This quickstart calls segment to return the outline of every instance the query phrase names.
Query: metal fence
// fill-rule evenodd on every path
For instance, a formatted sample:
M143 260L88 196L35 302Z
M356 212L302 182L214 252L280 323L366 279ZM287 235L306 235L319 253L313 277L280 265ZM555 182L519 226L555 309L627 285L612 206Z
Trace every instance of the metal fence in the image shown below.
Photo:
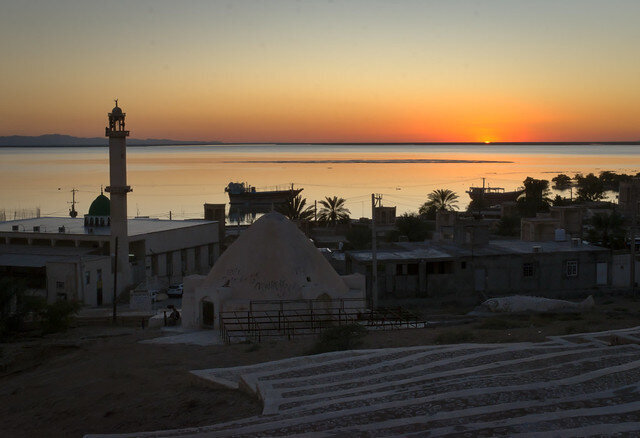
M314 334L331 327L358 323L372 330L379 329L384 330L414 328L424 328L428 324L417 315L403 308L388 308L372 311L365 308L362 299L315 300L275 300L251 301L249 311L228 311L219 313L221 336L226 343L240 342L244 341L261 342L267 339L280 338L291 339L295 337Z

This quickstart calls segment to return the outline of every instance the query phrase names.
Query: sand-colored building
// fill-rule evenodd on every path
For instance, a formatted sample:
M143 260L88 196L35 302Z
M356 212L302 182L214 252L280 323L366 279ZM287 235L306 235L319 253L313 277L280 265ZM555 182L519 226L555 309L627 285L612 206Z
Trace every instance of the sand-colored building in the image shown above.
M249 311L252 301L280 301L284 303L299 300L325 300L329 302L342 299L359 300L358 306L364 307L364 275L339 276L329 263L312 243L296 226L281 214L273 212L265 215L248 228L222 255L207 276L189 276L185 281L183 300L183 326L193 328L205 326L219 327L219 312Z

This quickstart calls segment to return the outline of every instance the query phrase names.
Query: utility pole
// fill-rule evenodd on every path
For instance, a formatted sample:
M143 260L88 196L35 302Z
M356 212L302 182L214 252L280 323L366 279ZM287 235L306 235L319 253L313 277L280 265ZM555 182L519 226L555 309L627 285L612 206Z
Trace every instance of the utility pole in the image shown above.
M77 212L75 209L75 203L76 205L75 196L76 192L78 192L78 189L74 188L70 191L72 192L72 197L71 208L69 211L69 213L70 217L74 218L77 217Z
M378 300L377 267L377 237L375 215L375 209L377 205L381 205L382 195L371 194L372 212L372 272L371 295L371 300L372 312L377 308Z
M640 203L635 207L630 229L631 239L631 250L630 273L631 292L633 296L635 296L636 290L635 266L636 264L636 234L637 212L640 207Z
M113 271L114 273L113 296L113 322L115 325L117 317L117 308L116 304L117 292L117 286L118 264L118 238L116 235L115 239L114 258L114 267Z

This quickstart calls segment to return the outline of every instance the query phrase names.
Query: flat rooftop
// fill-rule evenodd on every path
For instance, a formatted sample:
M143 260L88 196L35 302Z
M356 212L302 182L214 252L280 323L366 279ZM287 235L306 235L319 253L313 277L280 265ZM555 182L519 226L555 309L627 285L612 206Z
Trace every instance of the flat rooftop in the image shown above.
M608 249L592 245L584 244L573 246L571 241L559 242L553 241L535 242L516 240L497 240L491 241L486 245L472 248L447 241L405 242L396 243L390 248L381 249L377 251L377 260L393 260L452 259L460 257L481 256L494 256L516 254L532 254L537 252L544 253L572 252L593 251L608 251ZM371 250L364 251L347 251L352 258L359 261L371 261ZM538 246L538 250L533 249Z
M0 245L0 266L29 267L44 267L47 262L77 260L80 258L86 259L90 259L109 256L90 255L94 248L58 247L26 246L27 245Z
M41 217L39 218L34 218L0 222L0 233L16 233L13 229L14 225L19 227L19 233L58 235L63 234L58 231L59 227L65 226L65 234L70 235L77 235L110 236L110 227L84 227L84 218L56 217ZM128 221L128 236L134 236L157 232L187 228L199 225L215 223L218 221L200 220L169 220L149 218L130 218ZM40 227L40 232L34 232L33 227ZM90 228L93 232L89 232Z

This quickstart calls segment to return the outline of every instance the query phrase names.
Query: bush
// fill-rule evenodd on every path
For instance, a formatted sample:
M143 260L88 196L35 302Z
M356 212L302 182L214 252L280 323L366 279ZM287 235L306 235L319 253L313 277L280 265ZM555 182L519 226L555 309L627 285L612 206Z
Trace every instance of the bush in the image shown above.
M48 305L47 305L42 313L42 328L45 333L53 333L63 331L69 328L73 316L81 307L79 302L75 301L68 301L60 300Z
M347 325L333 327L323 331L319 338L311 349L307 354L318 354L333 351L347 350L355 348L361 345L362 339L367 333L366 328L359 324L351 324Z
M435 344L453 344L469 342L473 341L476 337L470 331L466 330L462 330L458 331L450 331L444 332L438 335L435 339Z

